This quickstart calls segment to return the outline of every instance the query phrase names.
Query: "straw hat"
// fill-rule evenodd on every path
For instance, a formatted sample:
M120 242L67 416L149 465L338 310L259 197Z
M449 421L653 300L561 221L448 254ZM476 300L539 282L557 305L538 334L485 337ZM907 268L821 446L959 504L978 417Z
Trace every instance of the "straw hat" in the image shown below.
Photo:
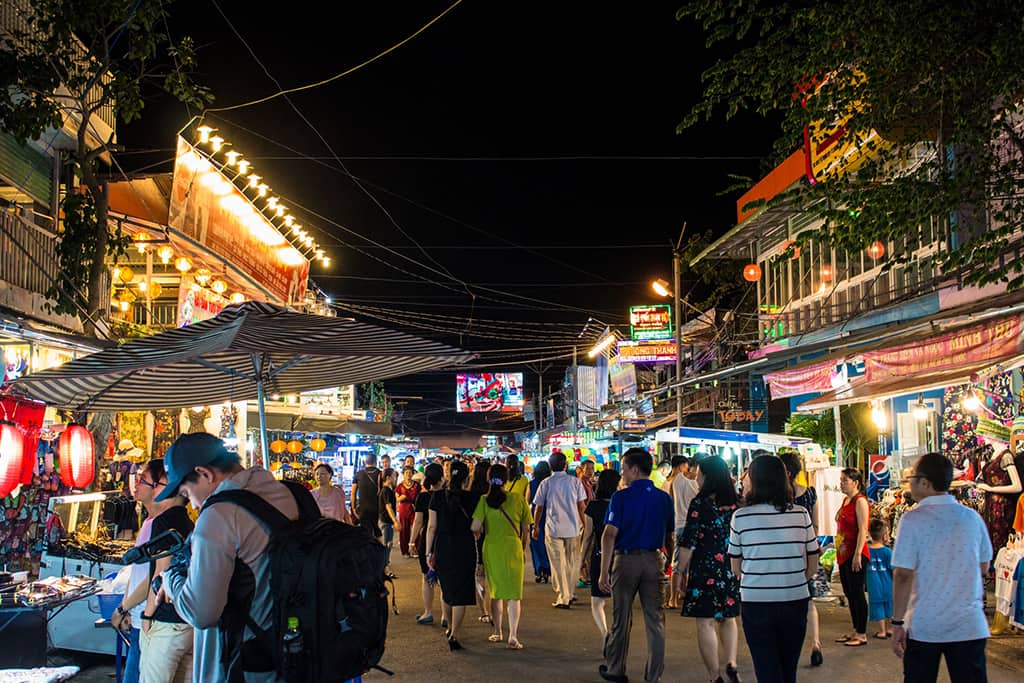
M141 448L135 446L132 440L128 439L123 439L117 444L115 460L119 461L124 460L135 460L144 455L145 451Z

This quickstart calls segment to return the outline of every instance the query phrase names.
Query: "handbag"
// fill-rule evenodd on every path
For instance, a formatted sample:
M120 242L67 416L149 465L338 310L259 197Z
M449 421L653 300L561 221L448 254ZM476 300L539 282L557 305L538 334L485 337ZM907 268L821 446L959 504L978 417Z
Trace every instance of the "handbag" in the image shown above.
M808 584L810 592L812 598L819 598L828 596L831 592L829 580L829 573L825 568L819 564L814 576L809 580Z

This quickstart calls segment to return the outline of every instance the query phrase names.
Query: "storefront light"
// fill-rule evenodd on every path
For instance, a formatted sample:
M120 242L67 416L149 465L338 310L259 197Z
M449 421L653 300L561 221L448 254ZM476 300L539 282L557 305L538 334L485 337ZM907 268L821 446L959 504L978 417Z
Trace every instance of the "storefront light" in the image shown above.
M244 302L246 297L241 292L236 292L231 295L230 300L233 304L240 304Z
M275 196L271 196L273 197L268 198L266 202L268 208L272 210L276 210L280 199Z
M227 283L220 279L215 279L211 284L211 288L216 294L223 295L227 290Z
M126 300L118 300L118 306L122 312L128 312L130 306L130 302Z
M260 185L259 181L261 180L261 176L255 174L251 174L247 176L249 183L249 188L257 189Z
M872 421L876 427L880 430L886 429L888 425L888 417L884 408L882 405L876 403L872 405L871 416Z
M183 273L187 272L191 269L193 264L191 260L187 256L183 256L178 258L175 262L175 266L177 270Z
M277 256L282 263L287 266L300 266L307 260L299 251L292 247L283 247L277 250Z
M164 245L158 249L157 254L161 260L164 265L169 264L174 254L173 249L168 245Z
M259 197L265 197L270 186L262 183L256 186L257 192Z
M209 139L213 152L216 153L220 151L225 141L223 137L217 136L213 136L209 138Z
M325 256L321 261L322 266L325 268L329 267L331 263L331 258Z
M215 129L209 126L204 125L198 127L196 129L200 137L199 141L202 143L208 143L210 140L210 135Z
M204 287L208 284L211 279L212 275L210 271L206 268L199 268L194 275L194 279L200 286Z
M233 150L225 153L225 156L227 160L227 165L232 166L236 165L241 154L241 153Z
M289 214L284 216L284 223L286 227L292 227L294 223L295 218L291 215Z

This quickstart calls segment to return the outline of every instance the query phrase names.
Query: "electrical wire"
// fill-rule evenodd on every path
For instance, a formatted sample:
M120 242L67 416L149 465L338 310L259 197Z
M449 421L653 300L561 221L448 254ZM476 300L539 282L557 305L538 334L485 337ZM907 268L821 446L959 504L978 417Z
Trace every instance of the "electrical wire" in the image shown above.
M256 100L232 106L208 109L207 111L213 112L235 110L266 102L278 97L308 90L330 83L348 75L382 58L410 41L425 31L460 4L463 0L455 0L455 2L412 34L371 58L334 76L306 85L284 90Z

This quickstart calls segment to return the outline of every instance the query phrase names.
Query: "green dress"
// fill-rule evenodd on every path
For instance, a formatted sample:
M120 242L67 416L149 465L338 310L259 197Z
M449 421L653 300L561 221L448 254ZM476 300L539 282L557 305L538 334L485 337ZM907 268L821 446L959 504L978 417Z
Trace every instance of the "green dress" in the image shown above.
M522 543L518 529L528 530L532 517L524 496L510 492L499 510L488 505L485 497L481 497L472 517L484 524L483 562L492 599L517 600L522 599L524 571L524 556Z

